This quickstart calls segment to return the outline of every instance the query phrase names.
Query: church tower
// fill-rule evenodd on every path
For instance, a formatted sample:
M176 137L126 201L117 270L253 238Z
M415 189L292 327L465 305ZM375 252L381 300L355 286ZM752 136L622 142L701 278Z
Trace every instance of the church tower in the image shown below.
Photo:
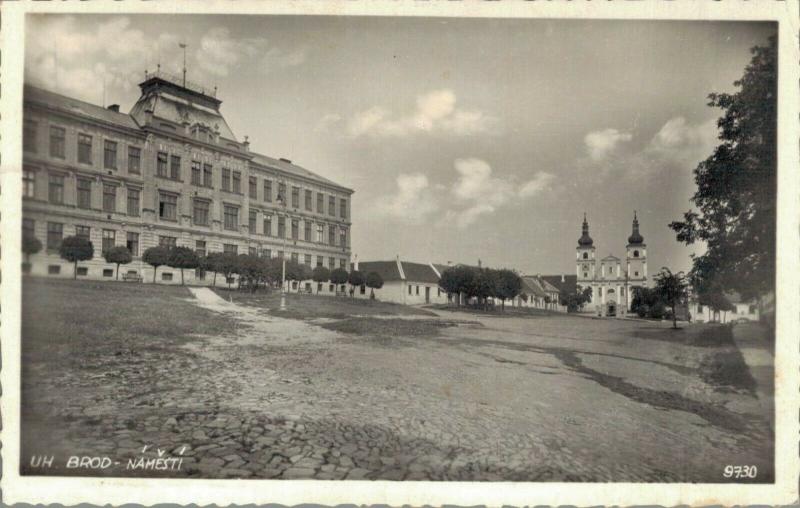
M632 226L632 232L628 239L628 243L626 247L627 253L627 273L628 283L630 287L634 287L638 286L643 287L647 287L647 268L646 245L642 236L639 231L639 224L635 211Z
M589 235L589 228L585 213L582 226L582 235L578 241L578 246L576 249L576 264L577 284L583 288L590 287L592 282L595 278L595 249L592 238Z

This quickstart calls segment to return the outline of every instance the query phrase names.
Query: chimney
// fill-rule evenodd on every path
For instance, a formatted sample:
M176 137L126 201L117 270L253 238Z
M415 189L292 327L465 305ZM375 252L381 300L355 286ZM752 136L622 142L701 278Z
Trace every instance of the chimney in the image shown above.
M289 159L281 157L279 160L289 164L290 164L293 162Z
M250 143L249 140L249 136L244 136L244 140L242 144L245 152L249 152Z
M562 272L561 281L563 284L565 281L565 276Z
M108 106L107 109L115 112L119 112L119 110L120 106L117 104L112 104Z
M359 270L359 266L358 255L356 254L354 254L354 261L353 266L354 264L354 270Z

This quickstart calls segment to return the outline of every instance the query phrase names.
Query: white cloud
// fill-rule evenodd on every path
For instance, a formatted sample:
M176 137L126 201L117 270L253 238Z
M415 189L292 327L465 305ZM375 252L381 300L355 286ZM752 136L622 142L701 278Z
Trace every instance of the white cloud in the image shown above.
M450 133L463 136L489 131L495 120L479 111L459 109L456 105L457 97L452 90L444 89L432 91L417 97L415 110L406 115L396 115L383 107L375 106L354 115L348 123L348 132L355 138L363 135L393 137L400 137L422 132L433 132Z
M199 47L195 54L196 61L201 70L219 77L224 77L244 59L261 54L267 50L267 40L262 38L238 39L231 37L229 30L225 27L214 27L202 36L199 43Z
M333 127L341 122L342 118L340 115L333 113L329 113L324 115L316 124L314 130L320 132L327 132L333 128Z
M550 188L555 179L555 175L541 171L536 174L534 178L528 181L521 186L519 192L519 196L523 198L532 197Z
M715 118L699 124L691 124L683 117L676 117L667 121L650 141L645 151L653 154L657 154L676 159L682 159L698 157L704 157L710 155L712 148L717 142L718 131Z
M430 185L427 177L422 173L400 174L396 179L397 187L396 193L392 196L383 198L378 206L378 210L381 215L408 223L418 223L425 219L439 208L434 196L429 189Z
M621 132L614 128L608 128L603 130L595 131L589 133L585 136L584 141L587 150L591 159L597 161L601 160L607 157L610 153L614 151L620 143L627 142L633 138L630 133Z

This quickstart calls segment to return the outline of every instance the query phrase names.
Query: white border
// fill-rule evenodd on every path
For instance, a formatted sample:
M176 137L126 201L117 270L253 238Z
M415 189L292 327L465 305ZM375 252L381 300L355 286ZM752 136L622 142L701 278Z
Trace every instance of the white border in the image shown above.
M695 0L622 2L509 1L503 2L400 1L372 0L318 2L314 0L177 3L172 1L130 2L3 2L0 32L2 95L0 99L0 187L2 255L1 319L2 349L2 454L3 476L0 483L4 503L118 504L131 503L227 504L274 503L368 504L455 505L631 505L789 504L797 500L800 465L798 458L798 379L798 350L800 273L797 269L800 242L798 214L800 171L798 115L798 0L718 1ZM776 484L770 485L703 484L418 482L362 481L108 479L19 476L19 453L20 328L21 130L24 12L121 13L165 13L370 15L630 19L768 20L779 21L779 119L778 230L776 378Z

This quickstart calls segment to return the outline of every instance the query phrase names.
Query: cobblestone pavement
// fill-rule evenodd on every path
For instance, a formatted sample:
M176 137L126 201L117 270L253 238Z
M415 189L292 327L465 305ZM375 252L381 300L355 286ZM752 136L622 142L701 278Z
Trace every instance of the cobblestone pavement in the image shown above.
M772 422L762 400L749 393L708 386L696 372L707 349L643 339L662 325L564 316L528 317L480 317L452 312L438 312L448 320L465 320L462 325L443 329L437 337L378 340L374 337L339 334L308 322L276 318L254 308L227 303L206 290L196 290L197 303L212 312L234 314L241 324L236 333L145 350L119 350L99 368L73 370L66 378L52 379L32 365L27 377L38 380L28 396L36 400L26 417L29 430L23 457L38 454L110 456L122 465L89 474L226 478L436 480L720 482L725 464L757 464L760 482L772 480ZM124 471L128 458L156 457L156 448L182 460L180 470ZM87 474L84 470L54 468L51 474Z

